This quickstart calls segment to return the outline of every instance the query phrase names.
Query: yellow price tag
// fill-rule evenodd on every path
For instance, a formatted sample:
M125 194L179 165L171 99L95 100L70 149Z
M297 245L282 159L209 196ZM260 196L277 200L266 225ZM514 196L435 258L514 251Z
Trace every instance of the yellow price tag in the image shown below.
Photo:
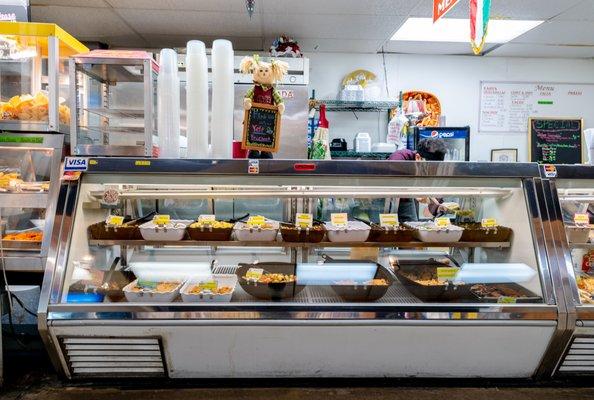
M398 227L399 225L398 215L396 214L380 214L379 217L380 221L380 225L383 227Z
M332 213L331 216L331 221L332 225L337 226L347 226L348 222L348 217L347 213Z
M305 228L314 226L313 225L313 218L312 214L302 213L297 213L296 216L295 221L295 226Z
M518 300L514 297L508 296L500 296L497 301L498 303L503 304L515 304L517 301Z
M198 222L202 223L203 224L208 224L212 225L215 221L216 223L216 216L214 215L199 215Z
M584 214L576 213L574 216L574 221L575 225L580 226L589 226L589 218L588 214Z
M208 281L200 282L198 285L199 290L202 291L209 291L213 292L217 290L218 286L218 282L214 280L210 280Z
M90 159L89 161L89 165L98 165L98 161L94 159Z
M266 222L266 218L263 216L250 216L247 222L247 224L248 226L257 227L263 226Z
M451 221L450 218L446 217L440 217L435 219L435 223L436 227L442 228L446 228L450 226L451 225Z
M135 166L149 166L151 165L151 161L147 160L136 160L135 162Z
M437 270L437 275L438 281L453 281L457 275L459 271L459 269L454 267L438 267Z
M123 216L119 216L111 215L107 218L106 222L108 225L115 226L120 226L122 225L124 221L124 217Z
M493 228L498 226L496 219L492 218L483 218L481 221L481 226L484 228Z
M171 220L170 215L156 215L153 220L154 223L158 225L164 225L168 224Z
M262 268L249 268L247 272L246 273L245 278L248 280L253 280L255 281L259 280L262 275L264 271Z

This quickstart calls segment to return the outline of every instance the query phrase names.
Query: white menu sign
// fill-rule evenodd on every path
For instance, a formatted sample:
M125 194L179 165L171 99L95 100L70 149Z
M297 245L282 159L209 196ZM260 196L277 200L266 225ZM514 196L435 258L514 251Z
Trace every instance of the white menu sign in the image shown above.
M594 113L591 106L594 102L594 84L572 84L528 82L496 82L482 81L480 88L479 132L510 133L524 133L528 131L528 118L533 117L574 117L584 118L586 126L588 126L588 116Z

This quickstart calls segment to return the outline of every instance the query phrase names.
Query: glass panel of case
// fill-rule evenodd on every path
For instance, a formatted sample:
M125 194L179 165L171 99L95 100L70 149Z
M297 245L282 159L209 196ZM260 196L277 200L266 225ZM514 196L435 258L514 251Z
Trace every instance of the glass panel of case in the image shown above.
M82 185L76 216L66 275L60 302L127 303L219 302L249 306L254 303L281 302L289 304L343 304L365 302L400 305L430 303L543 303L540 270L523 191L519 180L492 179L485 188L485 180L435 179L345 179L339 187L331 178L315 178L315 185L290 185L290 179L254 183L242 182L239 177L234 184L221 185L216 178L200 178L200 185L192 177L147 175L126 177L125 183L116 176L86 175ZM401 212L403 199L417 207L424 203L434 204L421 217L396 226L388 226L389 215ZM296 220L297 213L311 214L311 226L300 225ZM346 220L340 221L339 213L347 213Z

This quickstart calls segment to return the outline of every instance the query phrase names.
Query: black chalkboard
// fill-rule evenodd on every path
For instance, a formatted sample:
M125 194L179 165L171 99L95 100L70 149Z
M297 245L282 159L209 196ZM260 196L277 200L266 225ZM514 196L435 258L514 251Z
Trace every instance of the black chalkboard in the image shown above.
M531 162L536 162L550 164L581 164L583 161L584 143L583 136L583 120L578 118L573 119L569 118L529 118L529 157Z
M257 103L253 103L251 109L245 111L244 122L244 127L242 145L242 149L251 150L256 150L272 152L277 152L280 144L280 127L281 115L278 111L278 107L270 105Z

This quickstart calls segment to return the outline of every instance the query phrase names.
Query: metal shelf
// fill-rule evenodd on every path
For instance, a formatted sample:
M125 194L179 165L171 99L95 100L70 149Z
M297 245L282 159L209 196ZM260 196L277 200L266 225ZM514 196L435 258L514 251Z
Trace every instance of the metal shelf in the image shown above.
M443 248L447 247L458 248L508 248L511 246L510 242L463 242L441 243L430 243L414 241L410 242L334 242L308 243L289 242L273 241L260 241L256 242L248 241L200 241L186 240L169 242L165 241L123 240L89 240L89 245L110 246L118 245L132 247L137 246L178 247L197 247L201 246L208 247L273 247L296 248L313 248L336 247L340 248L355 247L384 247L415 248L438 247Z
M48 192L41 192L39 193L0 193L0 207L15 208L13 207L26 208L46 208L48 204Z
M575 249L594 249L594 243L569 243L569 247Z
M389 111L400 106L398 101L354 101L332 100L316 100L316 109L319 109L320 104L326 104L326 111L341 112L374 112Z
M92 108L84 108L80 111L87 112L108 118L123 118L144 119L145 109L111 109L103 107L94 107Z
M0 131L17 132L29 132L33 133L48 132L56 132L56 130L52 130L49 126L49 122L45 121L31 121L9 120L2 120L0 123ZM59 124L58 133L69 133L70 129L69 125Z

